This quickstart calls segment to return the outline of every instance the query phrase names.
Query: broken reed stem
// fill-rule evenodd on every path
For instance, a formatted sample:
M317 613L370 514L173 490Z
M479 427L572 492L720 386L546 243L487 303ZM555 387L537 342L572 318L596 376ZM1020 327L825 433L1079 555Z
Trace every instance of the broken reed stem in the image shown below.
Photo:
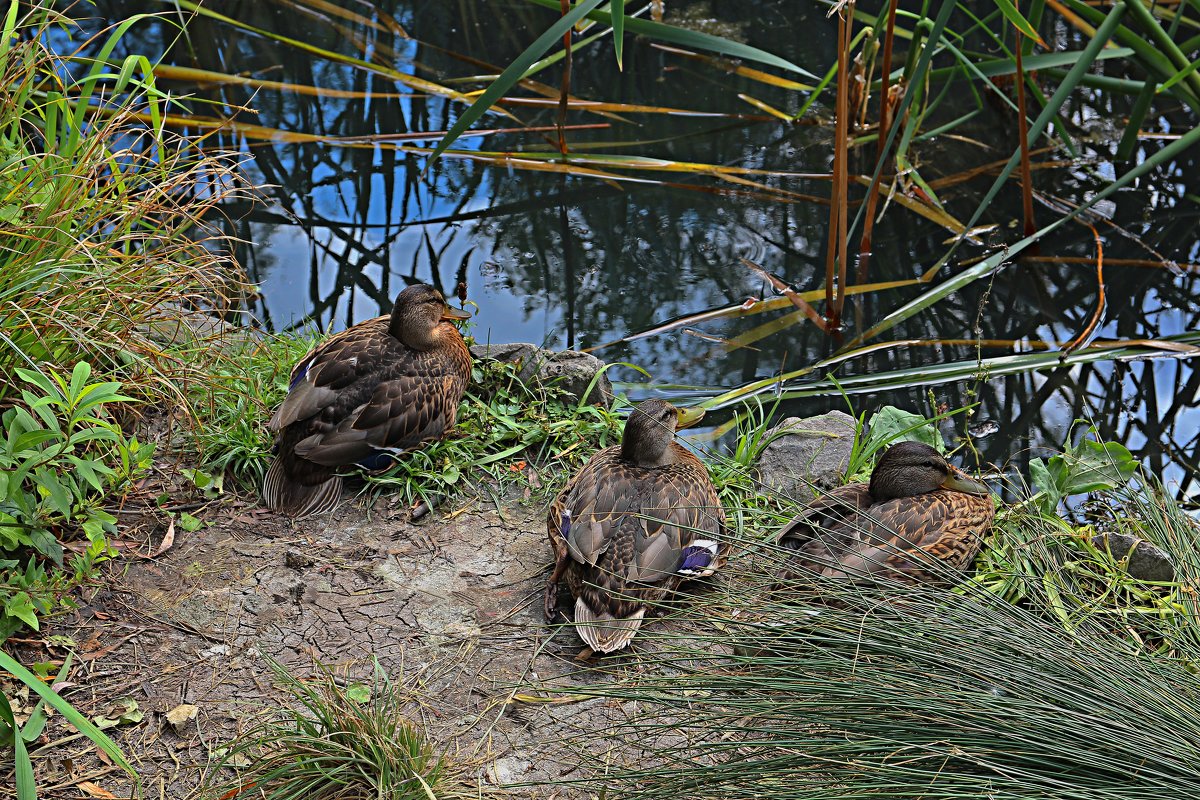
M1023 68L1022 57L1024 34L1014 25L1015 34L1016 81L1021 164L1022 194L1024 221L1024 234L1027 238L1036 232L1032 195L1032 179L1030 163L1028 135L1028 122L1026 110L1025 75ZM1018 0L1014 0L1014 6L1019 6Z
M558 110L556 123L559 151L565 157L568 153L568 149L565 136L565 126L568 106L572 61L572 30L568 27L563 36L564 56ZM570 10L570 0L560 0L560 7L562 16L566 16Z
M894 26L898 0L890 0L883 47L881 74L880 112L877 139L877 171L868 190L863 232L860 244L859 262L857 272L857 283L866 283L870 257L873 244L873 226L882 175L882 167L886 154L886 143L891 126L890 77L894 35Z
M835 141L830 227L826 264L826 298L829 329L835 332L839 327L845 292L847 250L846 243L846 225L848 182L848 167L849 75L848 70L854 2L850 1L838 11L838 80L836 104Z
M1106 291L1103 276L1103 251L1102 240L1094 226L1087 224L1093 235L1096 249L1096 261L1098 289L1097 303L1090 320L1077 336L1064 346L1060 354L1060 358L1064 359L1085 344L1094 333L1102 320L1106 305Z

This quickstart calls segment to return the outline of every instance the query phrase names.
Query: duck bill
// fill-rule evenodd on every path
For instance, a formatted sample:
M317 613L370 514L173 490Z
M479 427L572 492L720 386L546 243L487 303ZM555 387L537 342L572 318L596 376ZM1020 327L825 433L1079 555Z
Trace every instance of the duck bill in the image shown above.
M441 319L444 320L466 320L471 318L471 315L467 311L446 306L443 311Z
M949 475L941 484L941 488L957 491L980 496L988 496L990 492L987 486L981 482L970 477L960 470L952 467Z
M705 413L704 409L698 407L678 408L677 411L678 416L676 428L677 430L686 428L696 424L704 417Z

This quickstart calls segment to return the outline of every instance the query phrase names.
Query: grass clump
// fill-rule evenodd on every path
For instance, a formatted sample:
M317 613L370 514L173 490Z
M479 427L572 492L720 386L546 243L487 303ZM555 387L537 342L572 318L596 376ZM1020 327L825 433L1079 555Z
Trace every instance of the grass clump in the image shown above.
M241 194L231 159L206 153L195 141L169 134L161 125L168 98L156 88L148 60L133 56L118 66L105 60L136 17L70 52L78 26L45 3L24 4L0 2L0 405L9 408L3 419L5 480L0 483L0 558L2 562L0 639L17 619L36 628L38 618L107 551L106 535L116 528L105 501L150 461L152 450L127 437L121 426L136 412L128 403L135 398L150 408L186 404L185 386L205 383L226 352L210 346L215 312L228 310L243 282L219 230L207 220L221 202ZM63 546L81 530L88 540L76 559L66 560ZM100 55L93 60L79 55L95 46Z
M445 797L452 777L446 761L405 716L405 695L376 664L372 684L340 682L327 668L321 668L314 679L300 680L274 660L268 660L278 684L291 703L239 736L225 751L209 784L210 796L233 800L237 798L332 800L356 800L367 797L394 800L428 800L433 797ZM237 769L237 777L231 780L218 777L221 768Z
M270 416L286 396L291 368L318 342L315 336L266 336L255 338L248 337L228 344L227 358L210 372L208 381L192 386L189 399L197 420L188 432L187 447L206 471L229 476L243 490L257 491L270 463L273 438L265 427Z
M513 488L527 489L529 496L545 497L599 449L620 442L620 417L612 410L580 402L553 383L522 380L518 364L478 358L473 364L471 382L460 408L454 434L403 456L388 472L368 478L370 486L395 491L408 503L473 492L477 495L497 494Z
M215 352L206 347L206 334L194 327L211 312L228 311L242 287L241 274L229 258L226 239L208 219L222 202L242 193L232 159L205 152L197 142L170 134L161 125L168 98L156 89L150 63L140 56L117 65L81 57L94 42L83 42L75 52L65 52L77 26L42 2L29 6L5 2L0 49L0 396L7 396L18 369L89 361L97 373L122 380L127 393L153 401L182 401L181 385L203 378ZM108 54L131 20L98 44L101 54Z

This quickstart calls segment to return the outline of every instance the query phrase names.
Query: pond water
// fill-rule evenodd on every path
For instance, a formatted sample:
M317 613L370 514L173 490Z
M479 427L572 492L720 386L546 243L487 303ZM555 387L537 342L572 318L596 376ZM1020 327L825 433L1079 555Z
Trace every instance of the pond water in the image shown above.
M261 291L252 311L261 324L276 331L311 325L330 330L382 313L408 281L432 282L452 296L461 282L478 311L472 332L481 341L532 341L550 347L594 348L678 316L774 294L741 260L758 263L802 291L823 287L829 206L785 193L826 197L831 171L832 126L787 124L763 114L739 93L794 113L808 94L776 87L627 35L624 70L617 69L609 37L575 51L570 92L582 98L704 112L709 115L571 112L567 140L574 153L631 155L769 171L752 177L762 188L704 175L614 169L621 181L508 167L449 156L429 166L427 156L384 145L349 147L318 141L261 141L224 131L209 144L242 152L248 178L268 186L266 204L229 210L232 230L246 241L238 256ZM194 20L184 38L166 21L137 25L123 45L171 64L342 91L349 96L313 96L254 85L165 83L215 103L195 112L318 137L348 137L446 130L463 104L420 94L384 74L337 62L277 37L383 65L464 92L485 84L457 79L496 73L552 22L556 14L520 0L385 0L326 4L224 0L205 6L275 38L205 16ZM1026 459L1063 442L1074 418L1091 418L1105 437L1124 442L1183 497L1200 494L1200 372L1185 358L1073 366L1037 373L945 383L915 377L906 388L856 394L850 399L860 413L888 403L921 412L979 401L974 428L981 458L1028 473ZM1200 183L1194 150L1102 206L1108 306L1097 339L1147 339L1200 330L1196 261ZM1007 266L884 334L882 339L1067 341L1085 326L1098 301L1095 266L1041 260ZM683 327L595 351L603 360L635 362L649 377L618 367L633 397L657 392L706 394L815 363L844 344L804 322L732 352L723 342L785 311ZM822 75L834 59L835 26L814 3L668 2L668 18L746 41ZM1078 204L1128 166L1113 161L1129 100L1078 92L1066 120L1080 157L1050 151L1034 158L1064 162L1036 173L1037 190ZM1015 117L987 99L977 116L946 134L914 143L914 162L927 182L1007 157L1016 139ZM892 202L876 227L869 281L917 278L947 250L948 230ZM1012 352L943 343L892 348L839 366L839 379ZM910 286L874 292L849 306L846 336L851 337L923 290ZM459 140L463 150L553 152L555 134L520 131ZM1015 181L985 214L992 245L1019 240L1020 198ZM948 212L966 220L994 178L986 175L938 190ZM1093 257L1092 231L1072 223L1042 246L1041 256ZM1162 146L1187 116L1164 103L1144 127L1141 156ZM553 126L554 108L511 106L512 119L489 114L475 127ZM923 129L930 130L976 108L966 83L958 83ZM840 395L784 402L780 412L799 415L846 407ZM100 0L95 7L111 20L165 6ZM1154 261L1156 253L1181 267L1120 265L1119 259ZM870 174L874 145L863 149L854 170ZM1079 46L1065 28L1052 40L1059 49ZM557 64L534 77L557 88ZM829 121L830 107L817 105L811 118ZM1056 211L1039 205L1038 221L1054 220ZM957 258L935 280L960 271ZM963 247L959 257L978 256L983 248ZM432 146L435 138L404 143Z

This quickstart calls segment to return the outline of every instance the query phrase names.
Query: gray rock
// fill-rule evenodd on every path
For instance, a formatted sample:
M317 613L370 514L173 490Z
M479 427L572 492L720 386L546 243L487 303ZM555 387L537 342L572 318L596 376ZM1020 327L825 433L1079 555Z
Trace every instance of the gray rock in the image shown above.
M1114 558L1119 560L1128 556L1126 571L1130 576L1138 580L1157 582L1171 582L1175 580L1175 567L1170 555L1160 548L1132 535L1110 532L1098 534L1092 537L1092 544L1100 550L1108 550Z
M840 411L833 411L823 415L807 418L789 417L767 432L768 444L760 455L758 467L761 484L799 502L806 502L816 495L816 489L836 486L848 465L853 445L856 425L854 418Z
M545 386L552 385L562 390L575 401L581 400L594 378L596 382L587 401L609 407L614 396L610 381L604 374L595 379L605 365L601 360L589 354L569 350L557 352L544 349L530 343L507 343L503 344L477 344L471 347L472 356L477 359L489 359L518 365L521 381Z

